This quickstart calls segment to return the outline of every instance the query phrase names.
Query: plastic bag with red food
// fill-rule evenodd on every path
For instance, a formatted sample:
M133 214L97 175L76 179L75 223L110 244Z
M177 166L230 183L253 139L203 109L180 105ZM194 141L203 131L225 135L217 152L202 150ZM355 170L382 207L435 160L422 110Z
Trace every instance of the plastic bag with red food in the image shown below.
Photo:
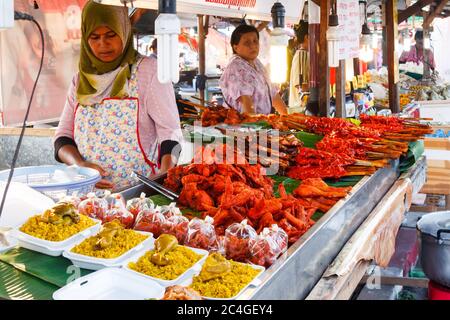
M163 228L165 223L165 218L161 212L159 207L154 207L152 208L147 208L140 211L136 218L136 221L134 227L135 230L150 232L152 233L154 238L158 238L163 232Z
M274 263L281 252L281 249L275 238L270 233L269 228L264 228L262 232L258 236L256 240L251 248L251 256L248 262L258 265L266 267L266 268L270 266Z
M81 201L78 207L79 213L104 222L105 215L108 210L108 205L107 201L103 198L99 198L93 193L89 193L86 200Z
M280 227L276 224L273 224L268 230L270 236L274 239L278 246L280 250L280 254L285 253L283 252L287 251L288 245L288 234Z
M154 209L155 206L152 200L148 198L146 198L146 194L142 192L139 198L134 198L127 201L126 206L127 210L131 212L136 218L142 210L150 209Z
M184 244L187 235L189 220L181 214L181 210L180 213L175 214L169 217L165 217L165 221L163 225L163 233L172 235L176 237L179 243L180 244Z
M257 234L254 228L247 224L247 220L245 219L240 223L235 223L231 225L226 229L224 243L226 258L241 262L246 262L250 259L251 255L251 248L254 244L257 239Z
M61 202L69 203L75 206L75 208L79 208L78 207L82 200L78 195L76 192L71 195L67 195L63 197L58 201Z
M204 220L197 218L191 220L188 225L187 236L186 235L185 245L190 247L202 249L210 251L218 251L218 243L213 223L214 219L208 216Z
M112 194L109 190L105 190L103 198L106 200L108 204L108 210L111 210L117 206L125 206L126 202L124 198L121 194L117 193Z
M172 202L171 204L163 206L161 206L161 212L164 216L167 219L173 216L180 215L182 215L181 210L177 207L175 202Z
M112 209L107 211L104 218L103 222L109 222L115 220L119 220L122 225L126 228L132 228L134 224L134 217L125 207L125 206L120 203L116 203L116 204Z

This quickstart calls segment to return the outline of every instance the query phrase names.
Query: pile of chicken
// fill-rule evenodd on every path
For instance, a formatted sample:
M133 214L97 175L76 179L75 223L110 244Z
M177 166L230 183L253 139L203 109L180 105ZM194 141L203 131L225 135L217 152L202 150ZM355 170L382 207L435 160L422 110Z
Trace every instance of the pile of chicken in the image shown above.
M279 185L280 198L275 198L273 190L273 180L264 175L264 169L259 165L217 163L215 154L208 153L209 159L205 159L203 153L203 162L177 167L169 170L165 186L180 194L179 205L199 211L203 217L209 216L213 217L217 235L223 235L227 227L233 223L248 219L249 224L259 232L276 223L288 233L289 243L293 243L313 225L312 215L318 210L325 212L331 208L337 200L347 195L349 188L332 188L328 186L320 179L312 179L304 181L292 195L287 194L282 184Z

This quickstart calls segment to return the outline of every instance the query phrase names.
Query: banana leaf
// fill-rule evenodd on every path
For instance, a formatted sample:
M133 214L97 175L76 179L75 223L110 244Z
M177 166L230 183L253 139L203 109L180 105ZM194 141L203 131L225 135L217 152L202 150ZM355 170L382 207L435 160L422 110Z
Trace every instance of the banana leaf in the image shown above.
M315 144L321 140L322 140L323 136L315 134L300 131L293 134L298 138L298 139L302 141L305 147L315 149Z
M59 287L19 270L12 266L4 262L0 261L0 299L25 300L51 300L54 292L59 289Z
M253 128L256 130L269 129L273 128L272 127L268 122L264 121L256 121L258 122L246 123L242 123L241 125L242 127Z
M46 282L54 286L61 287L65 286L69 282L74 280L76 276L80 277L91 273L92 271L74 267L70 260L62 257L54 257L46 255L23 248L15 248L5 253L0 255L0 261L9 264L17 269Z

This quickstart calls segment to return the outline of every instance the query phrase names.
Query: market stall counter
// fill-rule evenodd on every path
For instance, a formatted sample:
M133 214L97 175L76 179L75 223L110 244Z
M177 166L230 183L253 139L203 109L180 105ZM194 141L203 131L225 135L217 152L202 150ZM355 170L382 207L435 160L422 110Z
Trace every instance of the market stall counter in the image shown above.
M355 185L349 195L340 201L294 244L269 268L260 276L262 284L257 287L250 287L239 297L243 299L304 299L308 294L344 245L400 176L400 172L398 160L391 162L390 167L379 170L373 175L365 177ZM136 197L143 192L151 195L153 191L144 185L140 185L121 192L127 200Z

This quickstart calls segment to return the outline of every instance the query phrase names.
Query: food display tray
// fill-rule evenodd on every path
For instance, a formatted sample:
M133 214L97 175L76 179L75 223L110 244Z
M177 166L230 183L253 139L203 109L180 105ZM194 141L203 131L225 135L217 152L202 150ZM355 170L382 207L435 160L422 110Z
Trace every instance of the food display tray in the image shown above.
M257 287L250 286L240 294L239 299L271 300L276 299L294 300L306 298L309 293L319 280L326 269L332 262L346 243L368 216L394 183L400 177L399 160L392 160L389 166L378 170L372 176L366 176L357 183L347 197L340 200L303 235L269 268L262 273L259 278L263 282ZM156 193L142 184L123 191L122 194L126 200L139 196L141 192L145 192L148 196ZM162 183L165 176L161 174L157 176L155 180Z
M74 281L54 292L53 299L58 300L141 300L160 299L163 297L165 289L156 282L148 281L142 281L142 279L120 268L107 268L95 272L80 278Z
M125 260L135 255L146 251L153 247L154 243L154 238L152 237L152 233L139 231L135 231L141 234L150 236L148 238L123 254L116 258L111 259L101 258L92 257L84 255L71 252L72 248L81 243L84 239L74 244L63 252L63 256L68 259L71 260L74 265L81 268L92 270L98 270L109 267L119 267L123 264Z
M45 254L52 256L59 256L66 250L71 247L75 244L96 233L100 230L101 226L101 220L91 219L95 221L95 225L92 226L70 237L63 241L50 241L38 238L25 233L20 230L20 226L15 228L10 231L10 236L18 240L18 245L24 248Z

